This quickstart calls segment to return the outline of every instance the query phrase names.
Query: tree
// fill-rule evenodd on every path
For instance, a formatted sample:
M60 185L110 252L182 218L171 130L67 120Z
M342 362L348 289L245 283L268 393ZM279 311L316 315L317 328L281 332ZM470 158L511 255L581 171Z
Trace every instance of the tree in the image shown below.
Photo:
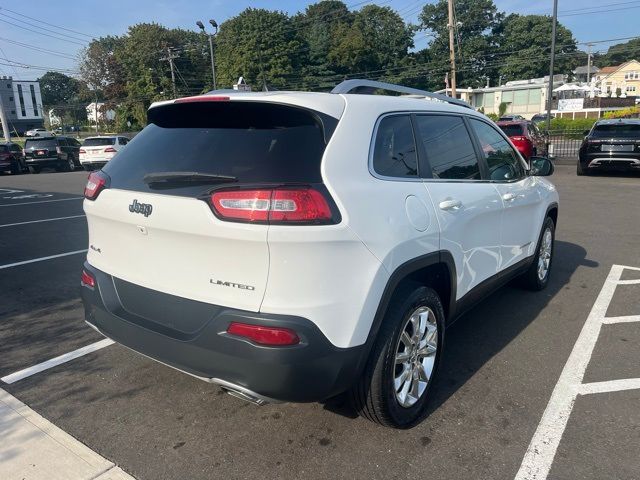
M49 71L39 78L42 100L45 107L57 106L63 104L69 103L78 92L80 88L78 80L58 72Z
M511 14L505 18L500 30L500 48L499 73L507 80L515 80L542 77L549 74L550 44L552 29L552 21L551 16ZM581 62L577 49L576 42L570 30L558 23L556 29L556 55L554 65L555 74L569 74Z
M373 71L379 72L397 66L407 57L409 48L413 47L413 29L406 25L398 13L388 7L382 7L375 5L367 5L356 13L353 22L350 26L343 24L337 31L336 40L328 55L330 61L334 62L339 69L346 73Z
M287 77L300 77L303 60L306 56L303 42L291 19L285 13L262 9L248 8L238 15L222 23L216 39L216 57L219 74L219 85L229 87L242 75L247 82L255 88L261 88L265 85L283 88L288 84Z
M456 38L457 82L458 86L477 87L485 84L487 76L493 79L497 78L497 72L493 64L497 42L496 33L505 15L499 12L492 0L456 0ZM428 52L419 52L418 58L423 67L429 88L443 88L445 73L450 70L449 53L448 6L447 0L440 0L436 3L425 5L420 16L420 29L433 37L428 47Z
M607 53L601 56L597 57L594 63L599 67L619 65L627 61L634 59L640 61L640 38L636 38L627 42L614 45L608 48Z

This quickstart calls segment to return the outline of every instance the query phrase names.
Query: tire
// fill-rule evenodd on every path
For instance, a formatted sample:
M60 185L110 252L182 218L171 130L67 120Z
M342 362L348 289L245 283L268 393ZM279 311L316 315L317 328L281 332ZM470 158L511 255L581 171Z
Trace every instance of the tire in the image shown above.
M387 310L362 376L349 392L349 398L354 409L363 417L387 427L402 428L409 428L417 424L426 416L430 389L437 372L444 343L444 313L440 299L433 289L413 283L403 287L395 294ZM412 318L421 318L418 322L419 328L425 320L424 334L418 345L424 343L421 356L415 357L416 347L410 347L412 341L415 346L415 337L408 332L414 332ZM401 355L407 358L403 363L396 364L396 358ZM413 373L418 374L422 373L422 378L413 377ZM417 380L417 390L412 389ZM404 393L404 406L401 398ZM411 396L412 391L418 394ZM401 336L407 340L401 340Z
M37 166L29 166L28 168L30 173L33 174L39 174L41 171L41 167Z
M589 174L579 161L578 160L576 170L577 176L580 176L589 175Z
M19 161L16 160L15 164L11 166L11 174L14 175L18 175L22 173L22 168L19 162Z
M65 172L70 172L75 171L76 167L73 157L70 157L66 162L62 162L58 168L55 170Z
M550 277L553 261L555 234L555 224L551 218L548 216L543 224L537 245L535 255L532 263L528 270L522 275L522 283L524 287L530 290L537 291L543 290L547 285ZM542 274L542 266L546 261L546 268ZM548 253L548 258L544 258Z

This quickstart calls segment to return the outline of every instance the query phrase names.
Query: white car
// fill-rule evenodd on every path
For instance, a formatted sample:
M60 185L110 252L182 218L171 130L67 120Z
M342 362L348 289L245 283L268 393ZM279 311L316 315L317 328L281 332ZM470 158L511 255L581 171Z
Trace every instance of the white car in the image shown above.
M149 124L104 170L90 174L83 201L89 229L89 248L81 279L87 322L101 333L134 350L258 404L275 401L316 402L347 391L356 410L370 420L394 427L413 426L426 415L429 392L442 357L446 325L498 286L519 275L529 288L540 291L549 283L559 199L555 187L543 177L554 172L549 159L534 157L530 168L499 128L461 101L404 87L363 80L348 80L329 93L276 92L216 93L156 103L148 111ZM352 90L393 90L411 97L351 94Z
M103 136L89 137L84 140L79 153L79 160L84 169L88 171L99 169L103 167L119 151L130 141L127 137L115 135L116 136Z
M35 129L29 130L25 132L25 136L28 137L52 137L56 135L54 133L43 128L37 128Z

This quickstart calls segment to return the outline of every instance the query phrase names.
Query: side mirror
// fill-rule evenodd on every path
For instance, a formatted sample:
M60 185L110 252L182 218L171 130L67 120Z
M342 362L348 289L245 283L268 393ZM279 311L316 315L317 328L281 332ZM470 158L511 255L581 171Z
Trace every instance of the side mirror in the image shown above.
M549 176L553 174L554 170L554 166L552 162L548 158L544 157L530 157L530 174L536 176Z

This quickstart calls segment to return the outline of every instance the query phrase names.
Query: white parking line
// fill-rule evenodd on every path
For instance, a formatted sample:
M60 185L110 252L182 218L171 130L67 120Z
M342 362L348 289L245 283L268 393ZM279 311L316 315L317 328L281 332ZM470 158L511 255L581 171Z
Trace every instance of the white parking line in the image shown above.
M547 477L576 399L579 394L589 394L640 388L640 379L626 379L582 384L583 377L594 349L603 324L607 323L606 313L617 286L621 284L640 283L640 281L620 280L624 269L639 270L639 268L617 265L613 265L585 323L556 385L540 422L529 445L515 480L543 480ZM613 317L614 320L622 317Z
M3 269L19 266L57 258L83 253L87 252L89 250L85 249L83 250L73 251L60 254L43 257L38 258L4 265L0 265L0 270Z
M36 223L53 221L85 217L84 213L83 215L77 215L73 216L61 217L46 219L45 219L23 222L8 224L0 225L0 228L16 226L29 224Z
M7 207L25 205L39 204L46 203L65 201L74 200L82 200L85 198L83 197L71 197L73 198L68 198L49 200L41 201L29 202L25 202L9 204L4 204L0 205L0 207Z
M54 367L93 352L114 344L114 341L110 339L104 339L94 343L51 359L0 378L1 381L8 384L11 384L28 377Z

